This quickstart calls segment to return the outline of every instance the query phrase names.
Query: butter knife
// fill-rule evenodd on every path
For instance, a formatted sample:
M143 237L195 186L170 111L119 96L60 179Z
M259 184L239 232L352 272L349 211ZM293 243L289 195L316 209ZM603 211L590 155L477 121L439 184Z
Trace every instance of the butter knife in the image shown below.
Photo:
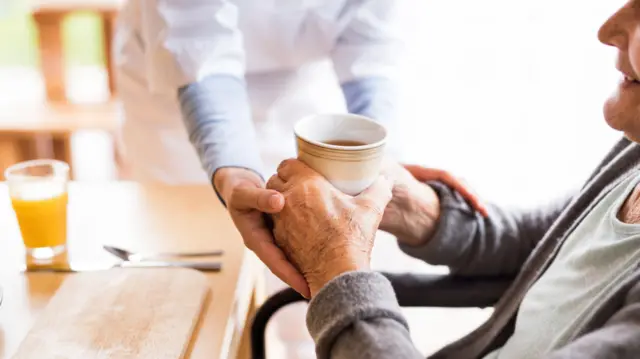
M26 268L26 272L46 272L67 273L71 273L91 271L106 270L114 268L189 268L207 272L219 272L222 268L222 264L219 262L192 262L160 261L132 262L124 261L109 267L81 266L75 265L71 265L67 267L56 267L36 266Z

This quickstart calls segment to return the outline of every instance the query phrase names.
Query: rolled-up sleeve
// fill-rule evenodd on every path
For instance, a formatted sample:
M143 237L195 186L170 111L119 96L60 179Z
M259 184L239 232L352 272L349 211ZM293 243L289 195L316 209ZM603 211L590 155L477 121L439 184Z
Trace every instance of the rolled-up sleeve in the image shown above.
M331 55L336 73L341 84L358 79L374 77L391 78L397 77L402 53L404 46L402 39L402 28L400 24L400 5L403 0L368 0L352 6L357 7L348 21L338 38Z
M243 78L245 62L242 35L237 25L238 19L238 8L228 0L142 0L141 14L141 34L145 47L145 60L147 76L150 91L158 93L175 93L176 89L201 80L212 75L224 75Z

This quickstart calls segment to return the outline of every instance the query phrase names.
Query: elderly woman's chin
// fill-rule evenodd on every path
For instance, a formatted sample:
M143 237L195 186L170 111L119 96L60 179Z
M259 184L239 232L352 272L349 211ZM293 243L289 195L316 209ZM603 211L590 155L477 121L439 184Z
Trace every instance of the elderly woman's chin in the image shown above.
M609 126L616 130L623 132L626 137L635 142L640 142L640 85L638 89L632 89L620 88L605 102L604 109L604 116L606 121Z

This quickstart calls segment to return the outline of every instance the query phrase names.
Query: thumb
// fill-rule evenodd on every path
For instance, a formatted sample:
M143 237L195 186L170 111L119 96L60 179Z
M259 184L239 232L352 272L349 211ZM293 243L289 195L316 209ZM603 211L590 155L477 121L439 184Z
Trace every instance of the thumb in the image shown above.
M355 197L356 203L375 210L380 213L383 213L387 205L392 198L392 190L393 184L390 180L383 176L380 176L373 184L364 191Z
M233 191L229 205L239 210L249 210L254 209L266 213L277 213L281 211L284 206L284 196L280 193L274 190L255 187L238 187Z

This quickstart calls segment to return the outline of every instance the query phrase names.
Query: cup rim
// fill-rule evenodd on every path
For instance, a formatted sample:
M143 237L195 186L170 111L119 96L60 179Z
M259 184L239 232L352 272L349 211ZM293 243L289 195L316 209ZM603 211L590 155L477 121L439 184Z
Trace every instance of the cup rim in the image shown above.
M36 159L16 163L6 168L4 172L5 180L8 181L12 179L23 178L32 178L36 179L38 178L43 179L48 177L29 176L13 174L12 172L26 168L32 166L51 165L61 170L67 175L69 174L70 166L66 162L58 160L52 159ZM54 176L48 176L51 177L56 177Z
M294 129L295 136L308 143L324 148L339 150L354 151L358 151L371 149L379 147L383 145L387 142L388 131L385 127L372 119L365 116L354 114L330 113L321 113L319 114L307 115L302 118L295 124ZM342 146L329 144L311 139L306 136L301 135L299 128L303 122L313 117L317 117L320 116L336 116L356 118L373 124L380 127L384 133L384 137L380 140L373 143L359 146Z

